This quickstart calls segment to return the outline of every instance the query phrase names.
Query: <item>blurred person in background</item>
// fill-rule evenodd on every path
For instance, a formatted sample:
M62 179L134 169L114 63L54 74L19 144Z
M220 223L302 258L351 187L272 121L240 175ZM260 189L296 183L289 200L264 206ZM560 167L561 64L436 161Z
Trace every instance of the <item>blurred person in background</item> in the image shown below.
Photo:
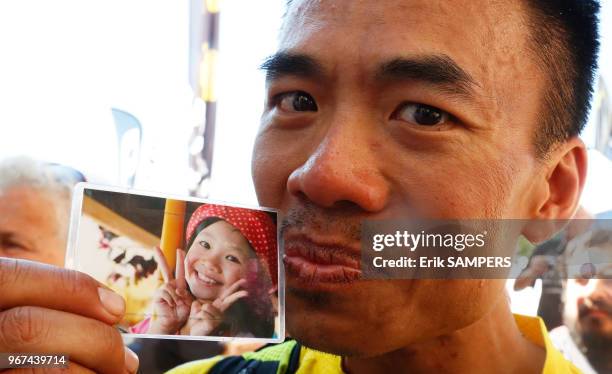
M0 257L20 258L63 267L65 256L69 224L72 189L75 184L86 179L76 170L65 166L43 162L24 157L16 157L0 161Z
M608 264L598 271L597 279L572 279L568 281L565 295L566 299L564 311L564 325L553 329L550 334L551 340L564 355L586 374L598 373L603 374L612 373L612 264ZM608 244L612 245L612 241Z
M542 293L538 304L537 315L543 319L549 331L563 324L563 302L562 298L564 286L566 259L565 252L570 242L574 239L587 231L594 217L584 207L579 207L572 219L568 222L567 226L556 235L543 243L538 244L531 255L527 266L515 281L514 289L518 291L529 286L533 287L538 279L542 279Z

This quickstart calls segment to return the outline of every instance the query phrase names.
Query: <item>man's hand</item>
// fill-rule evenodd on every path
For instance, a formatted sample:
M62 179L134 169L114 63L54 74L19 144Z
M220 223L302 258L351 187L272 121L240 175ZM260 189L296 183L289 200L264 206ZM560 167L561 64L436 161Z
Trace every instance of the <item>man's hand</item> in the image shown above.
M148 331L149 333L162 334L176 334L179 330L186 322L190 312L190 307L192 303L193 299L187 288L184 270L184 265L185 253L181 250L177 248L176 267L175 271L176 277L174 277L160 248L155 247L155 256L158 263L164 279L164 284L156 292L153 299L155 319L152 323Z
M63 354L68 354L70 361L68 372L124 373L135 373L138 367L138 360L135 354L124 347L119 331L112 326L120 321L125 311L125 304L122 298L89 276L79 272L22 260L0 258L0 352Z
M514 286L515 291L521 290L529 286L533 286L533 285L537 279L542 277L552 266L549 261L547 256L537 255L532 257L527 268L522 271L515 281Z

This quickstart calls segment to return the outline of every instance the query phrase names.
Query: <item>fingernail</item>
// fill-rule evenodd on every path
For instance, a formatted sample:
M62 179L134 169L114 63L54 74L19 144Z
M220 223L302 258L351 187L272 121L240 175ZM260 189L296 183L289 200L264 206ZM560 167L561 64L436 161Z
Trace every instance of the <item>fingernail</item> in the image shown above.
M125 303L122 297L116 293L108 289L101 287L98 288L99 297L101 302L108 312L116 316L123 316L125 309Z
M128 372L131 373L136 373L138 369L139 365L139 360L137 355L132 351L129 348L125 347L125 366Z

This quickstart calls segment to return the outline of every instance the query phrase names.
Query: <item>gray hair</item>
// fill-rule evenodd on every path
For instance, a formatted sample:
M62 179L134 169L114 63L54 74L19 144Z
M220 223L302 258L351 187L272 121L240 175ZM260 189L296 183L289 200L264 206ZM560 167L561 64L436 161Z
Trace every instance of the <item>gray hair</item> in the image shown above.
M53 165L35 160L24 156L19 156L0 161L0 194L10 189L22 187L29 187L47 193L55 204L58 221L65 225L67 231L71 203L72 191L76 181L61 177L57 171L58 166Z

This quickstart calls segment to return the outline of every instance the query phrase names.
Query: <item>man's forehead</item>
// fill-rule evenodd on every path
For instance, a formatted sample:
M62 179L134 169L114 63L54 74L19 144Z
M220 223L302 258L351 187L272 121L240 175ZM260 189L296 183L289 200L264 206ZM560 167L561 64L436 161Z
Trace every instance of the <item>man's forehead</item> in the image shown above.
M407 52L420 54L429 53L433 49L446 54L475 52L468 50L489 51L491 47L509 52L512 47L517 48L516 36L526 36L518 26L523 13L518 2L474 0L463 1L393 0L379 2L355 0L293 0L288 9L280 35L280 50L303 49L319 50L323 48L332 46L337 49L340 44L348 50L359 51L360 46L367 47L372 53L387 54L380 59L387 59Z
M353 76L356 82L371 78L383 64L398 58L447 57L471 77L481 98L475 105L487 109L482 118L486 122L495 118L504 121L512 108L527 108L538 102L546 77L531 55L529 23L525 19L526 12L521 1L505 0L498 1L480 0L458 1L390 0L380 2L343 0L330 1L294 0L288 9L281 32L279 50L312 57L336 78ZM521 96L517 92L528 93Z

